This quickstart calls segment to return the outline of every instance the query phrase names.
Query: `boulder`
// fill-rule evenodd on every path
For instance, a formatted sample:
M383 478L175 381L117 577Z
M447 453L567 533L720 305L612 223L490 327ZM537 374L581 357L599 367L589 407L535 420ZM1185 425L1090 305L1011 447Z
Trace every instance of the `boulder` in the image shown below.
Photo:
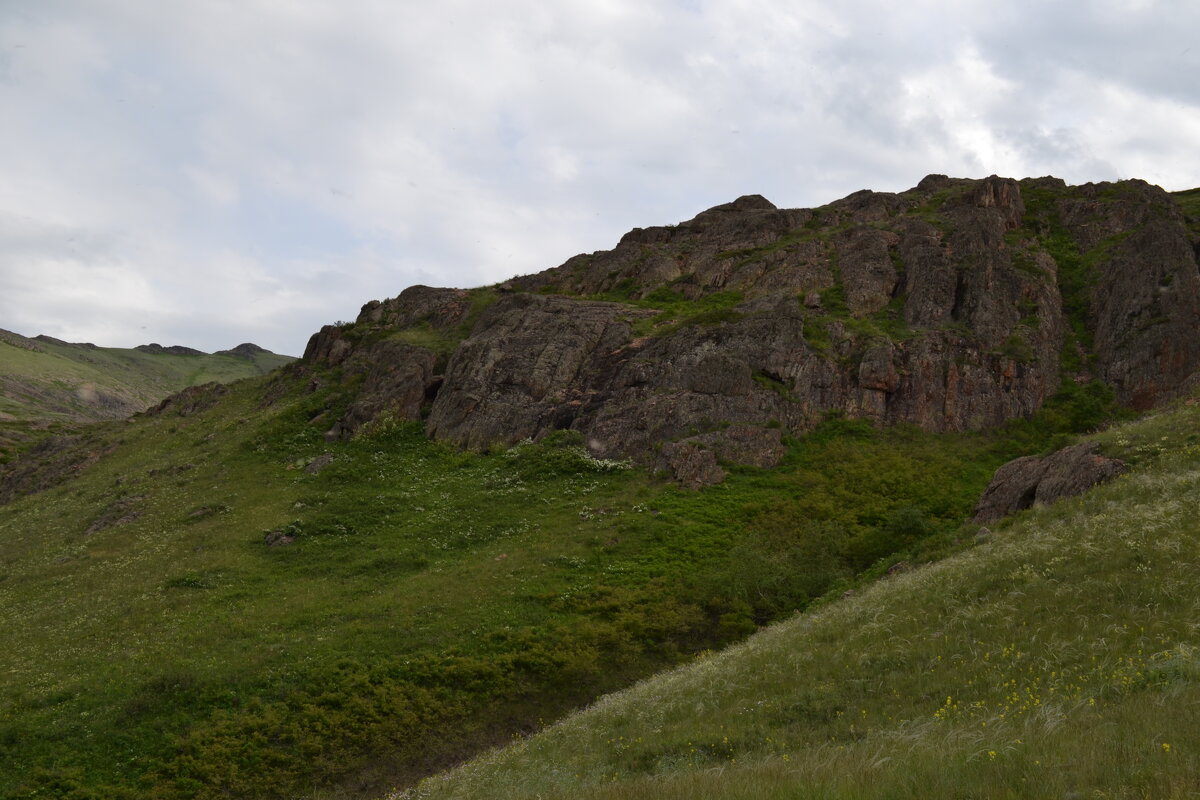
M84 536L89 536L115 526L122 525L137 519L140 515L140 505L144 498L140 495L127 495L119 498L111 503L95 518L84 532Z
M303 362L322 364L331 367L338 367L354 350L354 344L345 336L348 328L338 325L326 325L310 337L302 357Z
M1098 454L1098 442L1084 442L1063 449L1045 457L1022 457L1009 462L999 468L977 504L973 520L978 523L990 522L1035 505L1048 505L1064 497L1079 495L1094 486L1112 479L1126 470L1125 462Z

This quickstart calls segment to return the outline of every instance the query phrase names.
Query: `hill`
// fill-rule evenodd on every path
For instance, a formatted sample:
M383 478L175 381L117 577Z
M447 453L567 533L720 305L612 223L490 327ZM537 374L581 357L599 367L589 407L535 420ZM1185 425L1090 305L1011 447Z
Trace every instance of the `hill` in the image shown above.
M145 345L131 349L97 347L87 343L71 343L45 336L29 338L0 329L0 457L13 451L18 442L30 440L34 431L69 424L107 419L118 419L143 410L185 387L212 381L225 382L263 374L294 359L247 344L211 355L180 346Z
M0 797L370 797L417 780L643 678L743 639L771 621L974 541L978 527L967 522L996 468L1015 457L1058 449L1077 434L1192 392L1200 302L1195 194L1170 195L1138 181L1070 187L1052 179L967 181L932 176L905 194L857 193L820 209L781 210L751 196L676 226L630 232L614 250L578 257L553 270L477 290L410 288L394 299L368 302L355 323L323 327L300 360L266 377L187 389L128 422L103 422L48 439L0 471L0 621L11 644L0 655Z
M318 416L346 408L335 387L308 391L313 380L337 387L327 372L195 391L131 423L100 424L53 454L33 454L16 465L62 470L62 485L0 505L0 539L5 542L0 608L9 646L0 656L4 674L5 793L22 798L34 791L139 797L297 796L316 783L359 797L421 776L693 654L740 638L898 550L953 537L996 465L1045 441L1036 423L990 435L939 436L836 420L797 443L777 471L736 467L723 485L699 493L683 491L620 462L593 459L570 437L476 455L426 440L418 424L398 422L345 441L326 442Z
M1200 640L1195 576L1200 568L1200 523L1196 514L1200 472L1200 411L1192 404L1099 435L1106 450L1137 462L1135 471L1081 498L1021 513L938 563L901 573L756 633L750 640L606 698L557 725L394 798L663 798L1191 797L1200 783L1200 730L1194 723L1200 700Z

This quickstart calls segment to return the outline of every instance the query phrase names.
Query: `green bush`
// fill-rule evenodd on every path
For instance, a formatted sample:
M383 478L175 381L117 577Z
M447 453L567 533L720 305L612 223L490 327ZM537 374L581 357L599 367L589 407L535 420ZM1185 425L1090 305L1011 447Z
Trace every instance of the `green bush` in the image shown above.
M538 442L527 440L519 443L506 451L503 456L515 466L522 479L532 480L578 474L619 472L630 469L631 465L629 461L594 458L584 446L582 434L577 431L563 430L553 432Z

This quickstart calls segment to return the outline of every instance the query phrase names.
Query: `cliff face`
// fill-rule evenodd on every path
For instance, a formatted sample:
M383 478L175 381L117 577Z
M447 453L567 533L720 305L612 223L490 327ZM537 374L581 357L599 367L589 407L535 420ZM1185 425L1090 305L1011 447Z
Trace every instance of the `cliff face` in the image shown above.
M1034 413L1066 380L1104 380L1127 405L1143 409L1179 390L1200 365L1200 270L1185 216L1169 194L1139 181L1069 187L1054 178L961 180L931 175L903 194L860 192L818 209L782 210L756 195L711 209L680 225L630 231L613 250L574 257L559 267L474 292L413 286L394 299L368 304L352 328L326 327L311 339L304 359L363 376L357 398L327 434L345 437L384 413L411 419L426 415L429 435L471 449L507 444L565 427L581 431L594 454L669 468L682 482L697 485L721 479L720 460L769 466L780 457L780 433L806 431L832 410L884 424L911 423L933 432L975 429Z

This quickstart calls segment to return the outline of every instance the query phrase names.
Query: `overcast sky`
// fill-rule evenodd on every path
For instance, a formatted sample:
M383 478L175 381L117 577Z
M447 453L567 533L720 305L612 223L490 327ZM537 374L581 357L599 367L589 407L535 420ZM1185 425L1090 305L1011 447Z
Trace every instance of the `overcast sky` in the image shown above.
M610 248L631 227L675 223L742 194L759 193L783 207L817 206L862 188L900 192L934 171L962 177L1056 175L1072 183L1140 177L1174 191L1200 185L1200 2L963 1L627 0L421 0L0 0L0 328L118 347L153 341L216 350L247 341L297 356L319 325L356 316L363 302L395 295L411 284L472 287L557 265L576 253Z

